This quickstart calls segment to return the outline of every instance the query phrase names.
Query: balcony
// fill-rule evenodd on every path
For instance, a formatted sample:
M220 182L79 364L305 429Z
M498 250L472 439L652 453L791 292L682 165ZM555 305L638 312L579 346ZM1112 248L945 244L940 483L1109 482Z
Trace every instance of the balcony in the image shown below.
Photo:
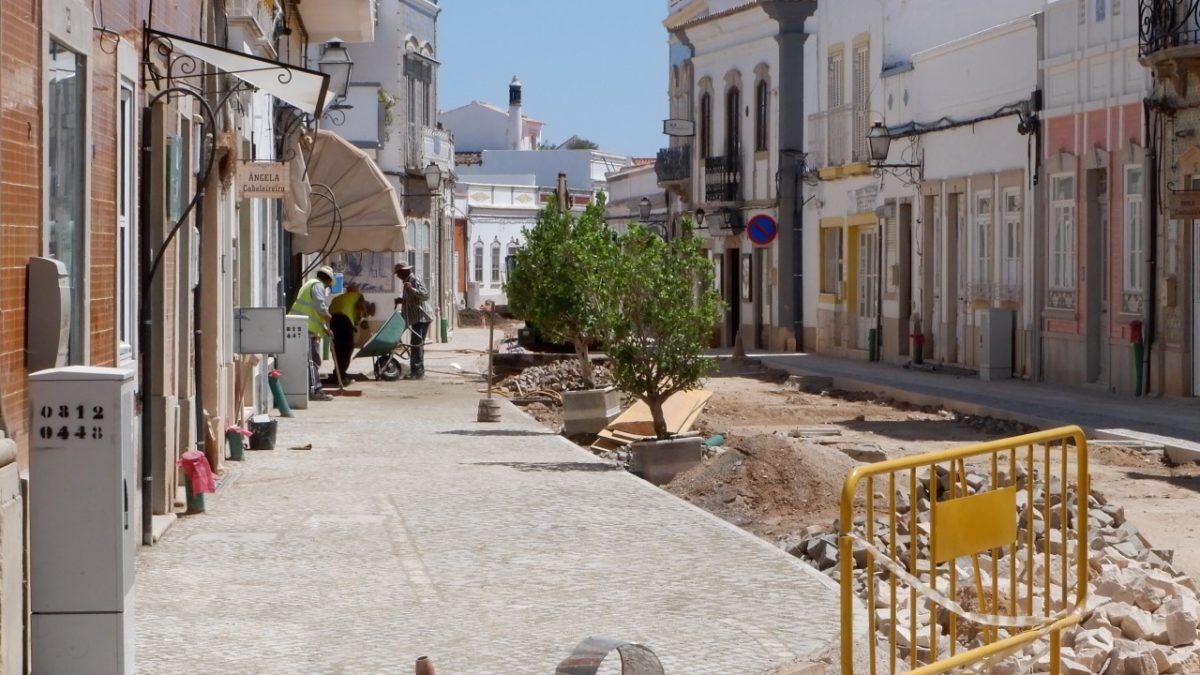
M275 20L275 3L261 0L228 0L226 12L227 18L231 28L243 27L247 32L248 42L255 43L258 47L268 50L271 56L275 55L272 44Z
M808 154L810 167L821 168L828 166L827 156L828 144L826 133L827 121L827 113L821 112L810 115L808 121Z
M841 166L847 164L850 160L851 152L851 131L853 112L851 105L846 104L829 109L827 113L827 158L829 166Z
M730 156L710 157L704 159L705 202L734 202L740 200L740 188L741 170L739 158L735 154Z
M690 180L691 175L691 144L661 149L658 152L655 167L658 184Z
M319 44L336 38L349 43L364 43L373 42L376 22L376 0L325 0L300 2L296 5L308 34L310 44ZM245 0L249 2L258 0Z
M1143 65L1154 68L1160 77L1181 78L1177 83L1182 84L1186 79L1186 72L1200 70L1196 60L1200 55L1200 0L1139 0L1139 56Z
M453 141L448 131L428 127L410 122L408 130L404 152L406 169L421 172L431 161L441 166L448 167L452 164L453 154Z

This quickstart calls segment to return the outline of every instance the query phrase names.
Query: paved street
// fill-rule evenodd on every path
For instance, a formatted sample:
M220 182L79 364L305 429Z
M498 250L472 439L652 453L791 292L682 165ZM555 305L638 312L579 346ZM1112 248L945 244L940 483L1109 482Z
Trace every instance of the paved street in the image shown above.
M408 673L416 656L430 655L440 675L549 674L581 639L595 634L641 642L656 650L669 675L739 675L787 671L834 645L838 614L836 590L823 576L773 547L624 472L614 471L505 404L501 424L476 423L477 384L445 372L451 360L469 368L476 357L448 350L430 355L427 381L360 384L367 396L316 404L281 423L275 451L247 452L247 461L233 466L204 515L182 518L156 547L142 550L138 561L137 656L140 673Z

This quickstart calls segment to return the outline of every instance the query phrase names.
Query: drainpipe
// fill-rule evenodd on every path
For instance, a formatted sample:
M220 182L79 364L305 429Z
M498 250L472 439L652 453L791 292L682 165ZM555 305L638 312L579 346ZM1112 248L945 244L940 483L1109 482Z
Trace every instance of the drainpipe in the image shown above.
M197 445L196 449L205 454L207 433L203 392L203 383L202 314L203 242L204 238L201 233L196 239L196 253L197 267L196 284L193 290L193 353L194 359L193 372L195 395L196 441ZM198 191L196 207L195 223L203 224L206 186L201 180L201 176L197 172L196 177ZM200 151L204 153L204 144L202 140ZM205 133L200 137L205 139Z
M1150 215L1147 251L1147 293L1144 305L1143 360L1142 364L1143 378L1141 394L1149 394L1151 390L1151 352L1155 337L1155 329L1157 293L1157 247L1159 204L1159 156L1158 139L1151 129L1151 101L1143 100L1144 137L1146 141L1147 152L1145 161L1148 183L1150 187L1148 205Z
M150 402L151 383L156 375L154 371L155 357L152 342L152 305L149 298L150 286L146 278L150 271L151 260L149 243L151 239L150 208L151 181L149 168L152 160L151 141L153 137L153 127L154 109L148 106L142 110L141 151L139 178L140 185L139 204L139 270L143 278L139 286L139 303L142 309L139 314L138 343L140 352L139 367L140 431L142 544L148 546L153 544L153 509L152 434Z

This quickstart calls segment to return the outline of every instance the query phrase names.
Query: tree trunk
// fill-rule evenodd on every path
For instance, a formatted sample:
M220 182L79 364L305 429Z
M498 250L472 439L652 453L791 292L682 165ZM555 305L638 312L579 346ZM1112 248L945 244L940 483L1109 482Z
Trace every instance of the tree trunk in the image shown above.
M580 361L580 371L583 382L586 389L595 389L595 384L593 378L593 370L588 345L585 339L576 338L572 340L577 355Z
M663 409L663 400L657 399L646 400L652 416L655 434L658 440L667 440L670 436L667 426Z

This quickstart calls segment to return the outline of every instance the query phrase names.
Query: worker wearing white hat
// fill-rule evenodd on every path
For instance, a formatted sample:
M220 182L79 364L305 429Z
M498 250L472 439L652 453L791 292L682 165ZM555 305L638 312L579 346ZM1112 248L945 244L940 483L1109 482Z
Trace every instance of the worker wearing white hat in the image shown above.
M334 284L334 273L331 267L323 266L317 270L314 278L307 281L300 289L289 313L308 316L308 330L310 342L309 365L309 400L332 400L331 396L323 391L319 376L319 367L321 362L320 343L322 336L331 335L328 323L332 317L329 308L328 289Z

